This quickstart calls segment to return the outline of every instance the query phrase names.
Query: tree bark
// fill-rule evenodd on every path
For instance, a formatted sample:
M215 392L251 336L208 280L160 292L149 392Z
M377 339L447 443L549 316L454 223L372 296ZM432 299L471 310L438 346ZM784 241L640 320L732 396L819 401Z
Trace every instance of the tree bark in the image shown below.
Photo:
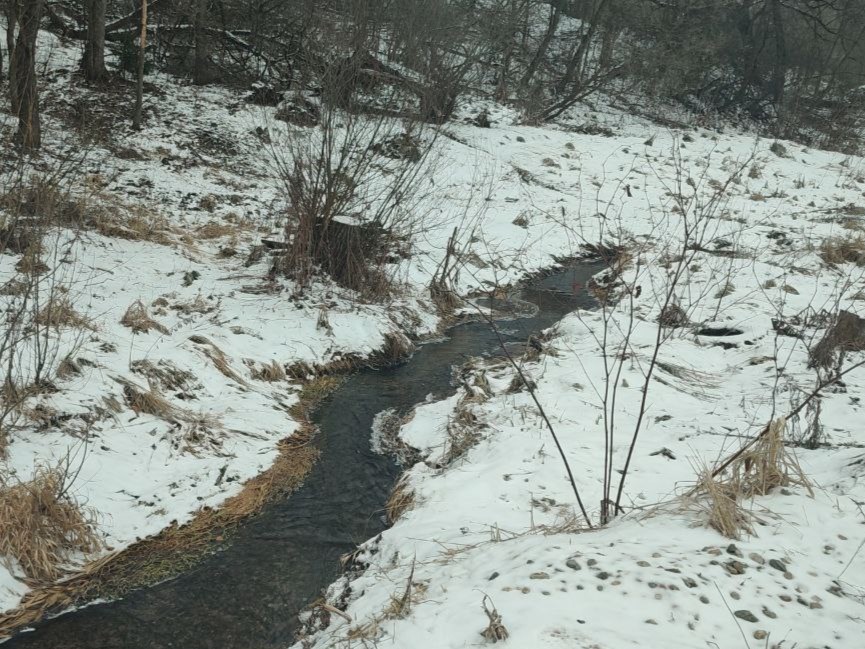
M527 88L531 82L541 63L545 58L559 25L561 14L561 0L553 0L550 4L550 14L546 31L520 83L521 88Z
M10 70L14 69L14 79L10 79L10 93L12 100L12 111L18 118L19 124L16 140L19 145L26 150L39 148L41 144L41 130L38 93L36 85L36 44L43 7L43 0L26 0L19 5L17 14L18 30L13 52Z
M84 72L86 81L99 82L104 80L107 76L104 59L105 42L106 0L87 0L86 8L87 12L87 30L84 54Z
M9 60L8 62L9 68L9 90L10 104L14 107L17 103L14 91L15 87L14 76L15 78L13 50L14 51L18 9L18 0L6 0L5 6L6 28L6 48Z
M772 78L772 94L779 125L781 125L787 72L787 53L786 40L780 0L771 0L771 12L775 44L775 63Z
M141 0L140 46L138 60L138 69L136 89L136 99L133 117L133 128L137 130L141 129L143 108L143 88L145 61L147 30L147 0Z
M194 43L193 80L193 85L206 85L210 80L209 74L210 60L210 38L206 27L206 23L209 7L209 0L195 0L193 21Z

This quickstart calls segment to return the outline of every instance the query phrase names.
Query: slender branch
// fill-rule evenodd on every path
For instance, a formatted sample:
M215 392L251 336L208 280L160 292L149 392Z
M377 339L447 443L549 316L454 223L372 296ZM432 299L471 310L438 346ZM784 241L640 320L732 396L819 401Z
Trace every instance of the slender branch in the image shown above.
M576 501L588 527L593 528L590 518L584 506L569 463L558 436L536 394L535 390L532 384L527 378L507 348L506 343L499 329L490 315L486 313L476 304L472 304L484 320L488 323L498 340L501 348L510 364L517 373L530 394L554 441L561 459L565 467Z

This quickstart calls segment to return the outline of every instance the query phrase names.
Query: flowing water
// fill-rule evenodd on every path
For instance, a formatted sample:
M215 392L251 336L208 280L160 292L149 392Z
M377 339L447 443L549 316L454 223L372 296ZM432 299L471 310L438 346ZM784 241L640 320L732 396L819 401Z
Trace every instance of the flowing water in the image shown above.
M439 398L453 394L452 369L471 356L500 355L499 339L486 323L472 322L453 327L443 340L422 345L405 364L386 369L361 371L349 377L321 406L313 418L321 429L315 440L322 454L302 488L283 500L272 504L233 535L230 543L175 579L132 593L120 600L89 606L46 621L7 642L2 649L267 649L288 647L298 624L297 614L339 575L339 556L386 528L382 509L400 470L391 458L374 453L369 442L374 415L391 407L403 414L432 394ZM589 277L603 268L598 263L582 263L531 283L519 293L522 300L533 303L537 309L497 323L507 343L524 343L528 336L550 326L577 307L589 307L591 300L583 288Z

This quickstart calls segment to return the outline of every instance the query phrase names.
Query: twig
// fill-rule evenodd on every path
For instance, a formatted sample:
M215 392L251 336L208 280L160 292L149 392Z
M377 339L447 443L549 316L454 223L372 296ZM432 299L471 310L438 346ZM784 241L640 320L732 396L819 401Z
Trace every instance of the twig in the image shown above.
M481 316L489 325L498 339L501 348L510 364L516 372L527 389L539 412L551 434L557 448L558 452L567 472L568 478L581 513L589 529L593 528L590 518L584 506L570 466L562 446L556 433L543 407L539 401L532 383L528 381L522 370L515 361L507 348L506 343L492 317L483 311L477 304L472 304Z

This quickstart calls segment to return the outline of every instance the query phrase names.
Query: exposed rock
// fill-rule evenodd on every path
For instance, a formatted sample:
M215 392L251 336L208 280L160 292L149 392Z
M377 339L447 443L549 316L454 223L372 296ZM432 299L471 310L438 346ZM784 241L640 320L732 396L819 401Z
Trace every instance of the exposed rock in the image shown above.
M777 559L769 559L769 566L781 572L787 572L787 566L781 561Z
M759 620L754 614L747 610L743 609L734 612L734 615L738 618L750 622L755 623Z

